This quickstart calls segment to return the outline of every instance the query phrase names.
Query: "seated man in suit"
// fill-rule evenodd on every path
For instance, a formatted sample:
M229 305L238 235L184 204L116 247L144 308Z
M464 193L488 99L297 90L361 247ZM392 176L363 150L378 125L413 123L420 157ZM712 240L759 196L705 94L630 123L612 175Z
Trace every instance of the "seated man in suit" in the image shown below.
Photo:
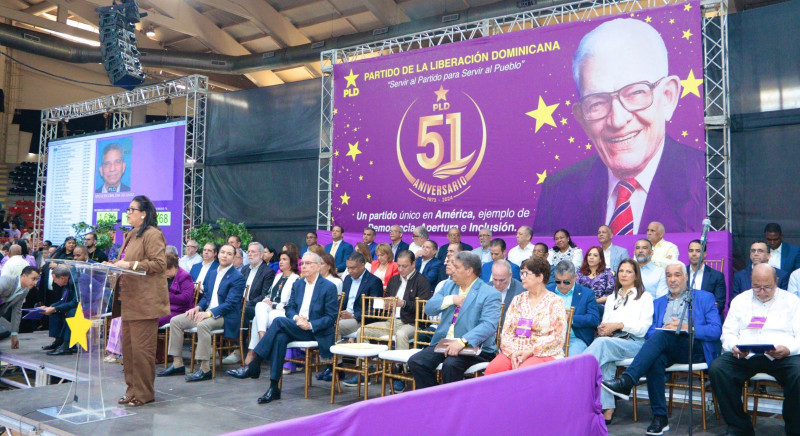
M346 264L347 260L354 249L352 245L344 241L343 240L343 228L339 225L332 226L331 234L333 241L325 246L325 251L332 255L334 258L337 270L339 273L343 273L347 268Z
M383 295L383 281L365 269L366 260L363 255L357 252L352 252L346 261L347 269L349 275L344 279L342 288L344 295L344 308L341 313L339 319L338 331L340 338L351 334L355 332L360 328L362 312L362 296L365 295L369 297L378 297Z
M606 264L615 274L621 261L630 257L628 250L612 243L612 232L610 227L606 225L602 225L598 228L597 237L599 242L603 250Z
M592 290L576 283L576 270L574 264L570 261L561 261L555 267L555 285L547 285L547 289L563 299L565 308L573 307L574 311L569 341L569 355L579 355L590 345L594 338L595 331L600 323L600 317L597 304Z
M512 277L513 264L504 259L500 259L493 262L492 271L492 280L491 284L495 289L501 293L502 310L500 324L504 324L506 313L514 297L520 293L525 291L520 281Z
M270 360L270 386L266 393L257 399L258 404L264 404L280 399L281 393L279 387L288 342L296 341L317 341L319 345L319 353L323 359L331 359L330 347L334 344L334 333L337 314L337 290L335 285L321 276L319 272L322 260L316 253L308 252L302 257L302 270L303 280L298 280L293 284L290 299L285 308L287 317L276 318L254 350L256 356L249 364L239 369L226 372L236 378L259 378L261 363L265 360Z
M202 262L195 264L191 267L190 274L194 283L201 283L201 292L203 288L203 284L208 273L211 270L217 269L219 265L217 258L219 249L216 244L209 242L204 245L202 253Z
M500 238L496 238L491 240L489 245L491 258L491 261L482 265L481 274L481 279L488 284L492 284L493 274L493 269L494 263L500 260L504 260L506 257L506 244L504 240ZM509 261L513 279L520 281L520 269L518 265Z
M765 240L769 248L770 255L769 264L776 268L790 273L800 268L800 247L788 243L783 241L782 230L780 225L776 223L770 223L765 226L764 232L765 236Z
M510 250L508 257L509 262L518 266L521 266L524 261L532 257L534 246L530 243L533 235L533 229L529 226L522 226L517 230L516 237L518 245Z
M67 355L72 354L77 350L68 346L70 335L70 330L65 319L74 316L78 303L77 295L73 281L71 280L69 267L63 265L59 265L51 272L54 291L61 294L60 300L48 307L43 307L45 315L49 316L49 336L54 338L54 342L41 348L48 351L47 355Z
M306 241L306 245L300 249L300 256L304 255L309 249L309 247L313 246L317 244L318 236L316 231L310 231L306 233L305 239Z
M632 364L617 378L603 382L602 387L617 397L627 400L633 387L637 384L641 377L646 377L648 393L653 417L646 434L651 435L659 435L669 429L665 396L666 368L676 363L688 363L689 345L689 334L674 334L678 328L688 331L687 290L687 279L684 265L678 262L667 265L666 272L669 293L654 301L653 321L646 335L646 341L635 357ZM695 334L695 344L693 348L692 363L706 362L710 366L713 360L717 357L720 343L721 323L713 294L700 290L693 290L692 294L693 302L693 323ZM737 392L741 395L741 386ZM671 330L656 330L660 328Z
M726 306L727 290L724 277L722 273L699 262L701 256L702 244L700 240L694 240L689 243L688 250L688 255L690 263L686 266L687 279L690 286L694 283L693 289L700 289L708 292L715 296L716 304L720 317L720 319Z
M534 257L540 257L543 259L547 260L549 253L549 248L545 243L539 242L534 245L533 254ZM555 284L555 264L550 266L551 270L547 286Z
M455 253L452 262L452 280L431 298L426 305L425 313L430 316L440 316L440 322L429 346L416 353L409 359L408 364L418 389L437 385L436 368L441 363L443 383L448 383L462 380L467 369L473 364L490 361L496 354L496 332L500 318L501 294L480 279L481 262L478 256L468 251ZM481 347L481 353L475 356L458 354L466 347ZM433 350L442 339L451 339L444 353L438 353Z
M408 244L402 240L403 232L402 228L397 225L391 226L389 234L391 242L390 244L394 257L394 261L396 262L398 253L409 249L409 244ZM374 255L372 259L376 259Z
M19 344L18 337L19 327L22 317L22 307L29 291L35 285L39 278L39 274L36 268L29 265L22 269L19 277L5 276L0 277L0 314L5 314L11 310L10 331L11 336L10 345L11 349L19 349Z
M443 263L438 259L435 256L438 250L438 246L436 242L431 240L426 240L422 245L421 256L416 258L415 267L417 271L428 279L431 288L435 288L438 281L440 271L443 267Z
M236 249L230 244L224 244L219 251L219 268L209 271L205 280L205 293L196 306L185 313L172 318L170 322L170 335L168 349L168 354L173 356L173 364L158 374L159 377L186 374L182 355L185 331L197 327L197 344L194 358L200 362L200 368L193 374L186 377L187 382L210 380L212 376L210 362L212 355L211 343L212 339L211 331L224 328L224 337L238 340L241 316L241 306L246 279L232 265Z
M751 288L751 279L753 268L757 265L762 263L769 264L770 254L768 250L768 245L762 241L756 241L751 244L750 249L750 256L751 264L745 269L734 274L732 288L730 297L730 301L743 292ZM774 267L778 283L778 288L785 290L787 289L789 280L789 272Z
M372 259L376 259L375 250L378 244L375 242L376 232L374 228L370 227L366 227L363 231L362 239L369 249L370 255Z
M471 251L474 249L471 245L461 242L462 233L458 227L452 227L448 232L447 236L449 243L453 244L454 243L459 244L459 251ZM447 256L447 245L445 244L441 246L439 251L436 257L443 262Z

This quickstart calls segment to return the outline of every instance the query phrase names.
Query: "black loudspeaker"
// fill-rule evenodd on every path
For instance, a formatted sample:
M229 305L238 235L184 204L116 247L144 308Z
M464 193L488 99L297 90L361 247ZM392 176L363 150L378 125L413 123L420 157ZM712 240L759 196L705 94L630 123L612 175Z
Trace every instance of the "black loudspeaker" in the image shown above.
M130 90L143 83L146 77L139 59L139 52L136 45L135 23L140 21L141 17L147 15L139 13L139 6L137 0L122 0L121 4L114 4L110 6L95 9L99 14L99 39L101 44L100 48L104 66L107 72L111 84Z

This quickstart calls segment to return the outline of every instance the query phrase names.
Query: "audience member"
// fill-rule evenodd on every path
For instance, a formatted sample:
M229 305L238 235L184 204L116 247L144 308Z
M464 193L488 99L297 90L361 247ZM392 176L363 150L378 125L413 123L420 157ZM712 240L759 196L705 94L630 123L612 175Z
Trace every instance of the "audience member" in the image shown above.
M54 290L61 293L61 299L52 305L47 307L42 307L44 314L49 317L48 323L49 337L54 338L54 342L41 348L47 351L47 355L70 355L76 352L76 347L69 347L70 337L70 329L65 319L74 316L78 305L78 298L74 284L70 276L70 268L64 265L59 265L49 273L53 276L53 280Z
M677 261L679 257L679 252L676 245L664 239L665 231L664 225L660 222L654 221L649 224L647 228L647 239L651 242L653 251L652 262L657 266L664 268L665 266L673 261Z
M202 253L202 262L193 265L190 271L190 274L194 282L201 283L201 290L205 289L204 288L205 279L209 271L215 270L219 267L219 263L217 259L217 255L219 249L216 244L209 242L204 245Z
M507 311L515 297L525 291L521 282L512 276L512 264L503 258L493 262L492 269L492 280L490 284L501 293L502 310L500 324L503 325Z
M318 236L316 231L308 231L305 236L306 245L300 249L300 256L304 255L312 245L317 245Z
M700 240L694 240L689 243L688 250L689 263L686 268L686 274L689 285L693 285L693 289L700 289L709 292L715 296L716 305L721 318L726 305L727 291L725 279L722 273L705 265L700 263L701 251L703 248ZM701 253L705 256L705 252Z
M241 316L241 305L245 284L245 278L232 267L235 250L232 245L226 244L219 249L219 266L207 273L203 287L210 292L204 293L202 298L195 307L182 314L172 318L170 322L170 332L168 354L173 356L173 363L157 376L171 376L185 373L183 355L184 331L196 327L196 346L194 358L200 362L200 368L193 374L186 377L187 382L210 380L212 375L210 361L212 357L211 352L212 330L224 329L224 337L238 340Z
M192 308L194 304L194 284L190 275L178 266L178 259L176 255L167 252L166 257L166 268L165 273L169 290L169 298L171 314L158 319L158 327L168 324L172 318L186 312Z
M655 300L652 323L647 332L646 341L622 376L602 383L604 389L617 397L627 400L632 389L639 381L641 377L646 377L648 394L653 417L646 431L647 435L658 435L669 429L667 407L665 398L666 368L677 363L688 363L690 343L688 334L676 334L677 330L688 332L687 289L687 279L684 265L677 261L666 266L666 271L669 293ZM703 290L693 290L692 294L693 304L693 329L695 333L695 343L692 350L691 358L693 363L705 362L711 364L717 356L721 331L721 323L713 295Z
M770 257L769 258L769 264L776 268L790 273L800 268L800 247L788 243L783 241L782 229L780 225L776 223L770 223L765 226L764 232L765 236L765 240L769 248Z
M301 258L299 252L299 247L295 244L291 242L286 242L282 247L282 251L290 253L294 258L298 260L298 269L299 267L301 262L299 261Z
M435 257L438 250L438 246L436 242L431 240L427 240L423 242L420 254L416 259L415 266L416 270L427 278L432 288L435 288L439 280L440 271L444 266L442 261Z
M356 244L354 251L360 253L365 259L365 261L371 264L373 260L372 254L370 253L369 248L365 243L361 242Z
M617 361L634 357L642 347L645 336L653 320L653 296L645 290L638 264L633 259L626 259L621 262L615 280L615 292L606 300L603 319L597 330L597 336L585 351L597 358L604 380L611 380L615 377ZM611 421L615 407L614 397L607 391L601 389L601 403L607 425Z
M338 274L336 270L335 263L333 257L328 253L324 253L320 256L323 262L320 266L320 273L322 277L331 282L336 286L337 290L337 294L342 294L343 281Z
M384 288L387 286L390 278L398 274L397 263L393 261L394 255L391 250L391 245L384 243L380 243L376 249L377 260L372 261L370 272L380 279L381 279Z
M800 416L797 412L800 408L800 355L800 299L778 288L777 270L764 263L753 266L751 279L752 289L746 290L732 300L722 331L722 348L724 353L710 365L709 372L721 413L728 426L729 434L754 435L750 416L745 412L741 398L744 383L759 372L773 376L783 388L784 397L782 414L785 422L785 434L800 434ZM738 348L746 344L772 344L775 348L763 354L754 354Z
M22 270L28 266L32 266L22 257L22 249L18 244L13 244L9 249L9 255L3 259L4 263L0 272L0 276L10 276L15 278L18 277Z
M344 336L347 336L357 331L360 326L362 313L362 296L373 297L379 297L383 295L383 288L381 279L366 270L366 261L361 253L351 253L346 262L348 275L343 281L344 307L340 314L338 327L339 339Z
M549 262L548 260L549 252L550 248L545 243L539 242L534 244L533 255L535 257L539 257ZM551 272L549 281L548 285L554 284L555 276L554 270L556 265L550 263L551 267Z
M72 252L76 246L76 242L75 238L70 236L71 237L66 237L64 242L56 251L50 258L56 259L72 260L73 258Z
M587 251L580 269L577 273L577 283L590 289L593 293L595 299L598 304L604 304L608 296L613 293L615 280L614 275L611 269L607 267L605 263L604 252L600 246L593 246Z
M393 225L390 229L389 234L391 242L390 244L393 255L392 259L396 261L397 254L402 251L408 250L409 246L407 243L402 240L403 232L402 228L397 225Z
M733 284L730 297L730 301L743 292L751 288L751 278L753 269L755 265L763 263L769 264L770 254L768 250L768 245L762 241L756 241L751 244L750 249L750 257L751 263L747 268L734 274L733 280ZM781 269L775 268L775 272L777 279L777 284L779 288L784 290L788 288L789 280L789 273Z
M309 245L307 252L312 252L320 256L324 255L322 254L327 254L324 249L324 247L318 244L314 244L310 246Z
M508 261L518 266L519 266L526 260L532 257L533 253L533 246L531 243L533 232L531 227L527 226L521 226L516 233L516 238L518 245L510 250L508 254Z
M10 324L11 340L10 345L11 349L19 349L19 343L18 338L19 326L22 318L21 311L29 290L34 286L39 278L39 274L36 268L28 265L20 273L19 278L8 276L0 276L0 314L5 314L11 311Z
M279 253L274 247L264 246L264 253L261 259L276 273L280 272L279 263Z
M490 246L490 251L491 261L482 265L481 274L481 279L488 284L491 284L493 277L493 266L495 262L506 259L506 244L504 240L500 238L491 239ZM518 265L509 260L512 276L512 278L519 281L520 279L520 269Z
M421 252L423 245L428 239L429 235L427 229L423 226L418 226L413 230L412 235L413 240L408 249L418 258L422 256ZM438 250L438 243L437 248Z
M457 253L461 251L461 245L458 243L451 243L446 246L446 253L444 264L444 268L440 268L439 273L437 280L437 285L434 292L438 292L442 283L450 279L452 272L452 265L449 264L452 260L453 256Z
M486 369L485 374L490 375L496 373L547 362L564 357L564 346L567 324L564 301L546 289L545 284L549 279L550 267L544 259L533 257L523 261L521 274L524 291L513 299L502 329L500 351Z
M97 234L94 232L90 232L85 235L84 240L84 244L87 250L89 257L92 261L99 262L103 262L108 261L108 257L106 253L96 247L97 241Z
M561 261L555 267L555 284L546 286L548 290L554 293L563 300L565 309L573 306L574 310L569 340L569 354L574 355L583 353L592 342L594 338L594 334L601 320L594 292L589 288L577 283L575 267L570 261Z
M409 360L408 364L418 389L425 388L437 385L436 368L442 363L441 374L444 384L462 380L465 372L471 365L493 359L496 352L496 332L500 316L501 296L497 291L479 279L481 267L480 259L474 253L461 251L454 255L452 261L452 281L431 297L426 305L425 311L428 316L439 316L441 320L431 341L431 345L414 354ZM450 339L443 354L434 350L442 339ZM479 347L481 354L473 355L461 353L467 347ZM457 246L456 241L449 246Z
M374 242L376 235L375 230L371 227L366 227L363 231L363 243L368 247L371 259L376 259L375 248L377 247L377 243Z
M353 250L353 246L343 240L343 235L344 231L342 227L338 225L333 225L331 232L331 236L333 241L325 246L325 250L334 257L338 273L343 273L347 269L346 262Z
M234 269L235 269L241 273L242 268L245 266L244 259L241 250L236 249L235 252L234 256L233 265Z
M180 268L184 270L185 272L190 273L192 268L195 264L201 263L203 260L202 256L198 252L199 244L194 240L190 239L186 243L184 247L184 256L180 257L179 264Z
M623 259L630 258L628 250L612 243L612 232L610 227L606 225L601 225L598 229L597 235L598 241L602 247L606 264L612 271L616 271L620 263Z
M581 266L583 261L583 251L578 247L573 242L568 231L564 229L560 229L555 232L554 237L555 244L549 251L547 260L551 265L555 265L564 260L570 260L578 270Z
M459 251L472 251L473 247L468 244L461 242L462 233L458 227L452 227L448 232L447 237L449 242L459 244ZM447 252L448 246L446 244L441 246L437 256L438 260L444 261L447 256Z
M246 255L244 253L243 249L241 248L242 244L241 238L237 235L231 235L227 240L228 244L234 247L235 251L237 251L242 255L242 259L244 259Z
M665 272L663 268L659 267L652 263L652 243L647 239L640 239L636 241L634 253L636 262L637 262L641 273L641 277L646 291L655 299L668 294L668 288L666 283Z
M488 263L492 261L489 245L492 239L492 232L486 227L481 227L478 234L480 246L472 250L472 252L481 258L482 265Z

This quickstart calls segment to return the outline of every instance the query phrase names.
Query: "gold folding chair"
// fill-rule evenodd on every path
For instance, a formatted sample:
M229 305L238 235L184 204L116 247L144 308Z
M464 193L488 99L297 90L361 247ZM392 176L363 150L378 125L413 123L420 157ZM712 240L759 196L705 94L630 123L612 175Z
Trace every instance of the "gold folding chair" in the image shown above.
M169 331L170 324L168 323L163 326L159 327L157 335L157 340L164 340L164 368L167 368L168 364L168 355L169 341L170 329ZM192 307L196 306L199 299L200 291L200 283L195 281L194 286L194 304ZM184 341L186 341L187 337L184 337Z
M212 354L211 358L212 370L212 378L214 378L216 374L216 364L217 354L219 351L220 366L223 365L222 361L226 352L232 352L237 349L240 353L240 357L244 358L242 343L242 330L245 329L244 324L244 311L247 302L245 298L242 298L241 307L239 333L239 339L231 339L224 336L224 328L211 331L212 339Z
M370 297L362 295L362 305L363 311L361 319L361 328L359 332L359 342L347 344L336 344L330 348L333 355L332 367L331 404L335 402L335 395L337 388L341 391L339 384L339 372L351 373L361 375L357 383L357 395L361 397L361 383L364 382L364 400L368 399L369 377L381 375L382 371L379 364L379 353L391 349L393 340L396 298ZM358 358L354 367L340 366L337 362L337 356L345 356ZM378 321L385 321L389 327L370 327L370 330L378 330L381 334L374 336L367 335L366 325ZM376 370L371 373L369 369L370 363L376 364ZM378 305L374 303L381 301ZM368 324L367 319L371 320Z
M749 380L745 382L743 389L744 408L746 413L750 413L748 410L748 397L753 397L752 423L755 428L758 414L758 403L759 399L770 399L782 401L785 400L784 396L774 394L770 394L765 391L760 393L762 387L774 387L781 388L781 386L774 377L764 373L758 373ZM749 382L753 382L753 393L748 392Z
M572 326L572 322L574 314L575 308L571 307L566 310L566 323L567 329L566 327L565 351L565 357L569 357L569 345L571 333Z
M434 332L426 329L437 321L432 320L426 315L424 311L427 300L421 300L417 299L416 304L415 329L413 339L413 348L406 350L389 350L380 352L378 356L382 364L382 369L381 396L385 395L386 386L387 380L400 380L411 384L412 390L416 389L415 381L413 377L409 372L397 373L392 372L392 365L405 365L412 356L423 348L429 345ZM394 387L390 382L390 390L393 395L395 392Z
M725 272L723 271L724 263L724 259L716 260L707 259L703 261L705 265L720 272Z
M668 414L671 415L673 407L673 394L674 388L688 389L688 378L688 364L673 364L665 370L670 376L665 384L669 389ZM705 403L707 390L706 385L708 378L708 366L705 362L692 364L692 376L700 382L693 382L691 390L700 390L702 399L700 404L703 428L705 431L707 428L707 420ZM711 390L712 399L714 406L716 419L719 420L720 416L716 399L713 390ZM693 394L690 391L689 395Z

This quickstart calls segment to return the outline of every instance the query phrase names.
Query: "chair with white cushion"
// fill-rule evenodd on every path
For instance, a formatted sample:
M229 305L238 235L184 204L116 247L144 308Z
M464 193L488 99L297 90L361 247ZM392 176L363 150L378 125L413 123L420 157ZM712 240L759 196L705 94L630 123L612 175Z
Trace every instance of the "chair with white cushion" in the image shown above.
M412 356L426 346L430 345L430 339L434 333L426 329L435 322L428 317L424 311L427 300L421 300L417 299L416 304L415 329L413 339L414 348L403 350L388 350L380 352L378 356L382 364L382 375L381 396L385 395L387 380L400 380L411 384L413 390L417 389L412 375L408 372L398 373L392 373L392 365L405 365ZM392 395L395 393L393 384L389 383Z

